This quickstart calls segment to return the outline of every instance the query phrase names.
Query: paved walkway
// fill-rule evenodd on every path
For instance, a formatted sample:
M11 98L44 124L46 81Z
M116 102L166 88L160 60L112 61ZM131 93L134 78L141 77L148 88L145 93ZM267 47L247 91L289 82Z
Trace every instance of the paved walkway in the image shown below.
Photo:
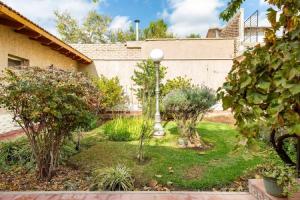
M0 200L254 200L256 199L247 193L221 192L19 192L1 193L0 191Z

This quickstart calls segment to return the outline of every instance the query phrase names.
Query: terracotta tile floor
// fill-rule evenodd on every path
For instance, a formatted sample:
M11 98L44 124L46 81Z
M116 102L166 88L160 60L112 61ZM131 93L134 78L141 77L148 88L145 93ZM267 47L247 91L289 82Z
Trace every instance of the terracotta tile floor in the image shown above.
M10 192L6 193L4 192L0 193L0 200L255 200L252 196L247 193L236 193L214 192L164 192L166 193L158 192Z

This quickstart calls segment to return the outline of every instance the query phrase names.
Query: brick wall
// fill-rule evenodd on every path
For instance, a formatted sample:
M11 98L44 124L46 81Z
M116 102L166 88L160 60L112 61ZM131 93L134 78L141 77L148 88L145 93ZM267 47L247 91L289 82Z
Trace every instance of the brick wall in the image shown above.
M240 12L236 14L228 23L221 31L220 33L220 37L225 38L235 38L240 37L240 22L241 12Z

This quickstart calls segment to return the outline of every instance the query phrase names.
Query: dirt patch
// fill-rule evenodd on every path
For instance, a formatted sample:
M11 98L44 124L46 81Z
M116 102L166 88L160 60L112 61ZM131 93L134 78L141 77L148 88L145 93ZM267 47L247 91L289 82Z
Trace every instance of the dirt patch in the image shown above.
M201 178L204 173L204 171L205 171L203 167L198 165L195 165L189 168L185 171L185 178L190 180L192 179L196 179Z
M41 181L36 178L34 171L29 171L22 168L15 168L11 170L5 171L0 171L0 191L67 191L73 191L77 190L82 191L88 191L90 186L91 182L87 173L79 171L69 167L60 167L57 171L55 176L53 177L51 181Z
M220 116L209 116L204 118L205 121L220 123L223 123L233 125L235 124L235 120L233 116L231 115L222 115Z

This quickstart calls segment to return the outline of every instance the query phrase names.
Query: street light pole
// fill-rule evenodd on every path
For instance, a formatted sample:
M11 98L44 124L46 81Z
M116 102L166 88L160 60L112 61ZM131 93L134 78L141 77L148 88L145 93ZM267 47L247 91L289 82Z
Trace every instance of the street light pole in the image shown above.
M159 86L160 82L159 71L160 63L162 60L164 56L163 51L159 49L154 49L153 51L152 49L150 56L151 58L154 62L156 69L156 87L155 91L156 95L156 107L155 118L154 131L153 136L156 137L161 137L165 135L163 128L161 124L161 120L159 102L159 96L160 90Z

